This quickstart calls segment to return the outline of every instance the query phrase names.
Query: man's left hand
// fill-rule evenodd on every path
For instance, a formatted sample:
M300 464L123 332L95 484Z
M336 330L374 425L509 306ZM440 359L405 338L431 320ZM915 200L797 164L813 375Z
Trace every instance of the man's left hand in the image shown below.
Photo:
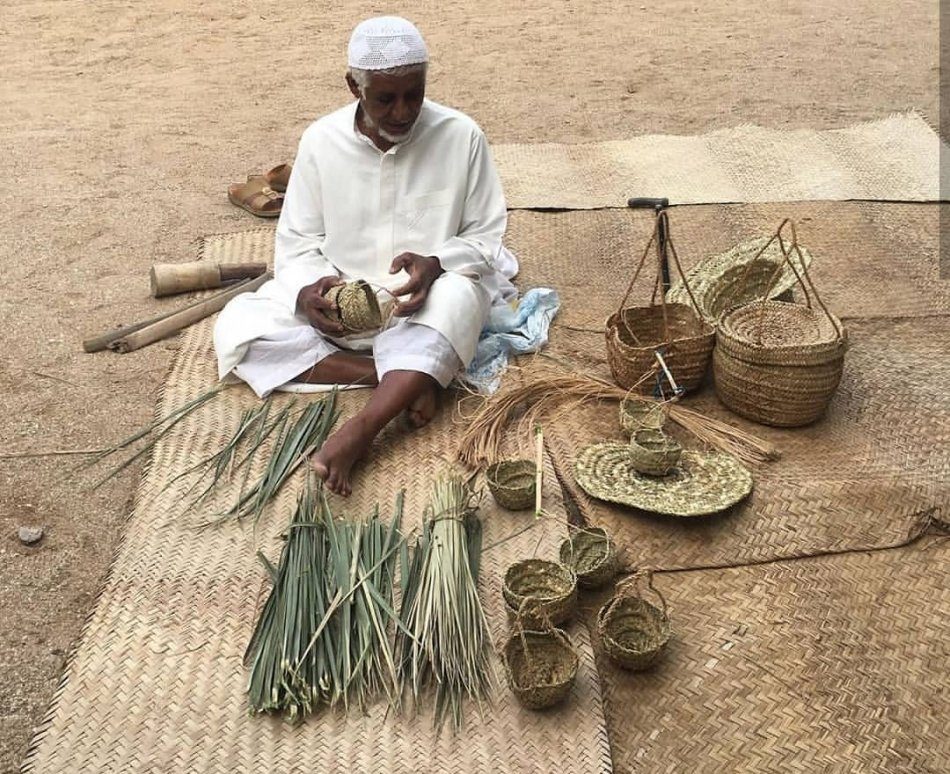
M397 304L394 310L395 316L409 316L419 311L425 302L432 284L444 272L438 258L433 256L423 256L409 252L404 252L394 259L391 266L390 273L394 274L404 269L409 275L409 280L402 286L392 292L396 296L410 295L408 299Z

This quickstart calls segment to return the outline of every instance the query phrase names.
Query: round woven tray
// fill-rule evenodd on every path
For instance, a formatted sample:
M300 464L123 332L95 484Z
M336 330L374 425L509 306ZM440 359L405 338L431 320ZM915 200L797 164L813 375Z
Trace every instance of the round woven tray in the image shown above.
M598 615L598 630L604 650L615 663L628 670L643 670L654 663L670 639L671 629L665 602L660 594L653 589L651 580L650 587L661 601L662 608L658 608L641 597L638 587L631 593L631 583L626 583L619 585L617 595L602 607Z
M641 380L644 375L656 368L657 362L654 353L659 349L678 386L688 391L699 386L708 367L715 340L714 328L700 319L692 308L683 304L666 304L666 314L668 337L664 336L663 307L659 306L624 308L609 317L606 324L606 346L608 363L615 382L626 389L634 389L646 393L653 392L655 381L651 379Z
M522 705L531 709L540 709L553 706L563 701L569 694L577 676L579 659L566 634L560 629L552 628L546 631L518 631L509 638L503 650L503 663L509 687Z
M514 612L522 611L525 625L542 625L546 619L555 625L566 622L574 613L577 601L577 578L569 568L559 563L537 559L526 559L511 565L504 576L503 595L510 610Z
M687 279L701 313L705 319L715 321L725 312L735 306L761 297L768 291L771 298L787 296L797 281L795 273L784 259L779 243L768 236L737 244L729 250L703 260L687 273ZM690 303L686 287L681 280L673 283L666 297L669 302L686 304ZM794 266L801 272L802 263L806 268L812 263L812 255L802 247L800 256L794 255ZM780 264L784 267L769 292L768 287L776 269Z
M619 414L620 425L625 434L629 436L639 429L646 428L662 429L668 417L668 408L666 404L645 397L629 396L620 401Z
M511 460L495 463L486 470L486 483L494 498L499 505L509 510L525 510L534 507L536 495L536 476L537 470L535 462L528 460Z
M665 476L675 467L680 458L682 451L681 445L661 430L650 428L641 428L634 433L629 446L629 456L631 465L638 473L655 476Z
M719 513L745 498L752 490L752 474L735 456L720 452L684 451L676 468L664 477L645 476L632 469L627 443L607 442L588 446L579 453L575 463L576 482L591 496L646 511L681 517L694 517Z
M327 290L325 297L337 305L337 309L328 311L329 318L339 321L348 332L362 332L375 330L381 327L383 322L383 315L375 292L369 284L362 280L356 281L334 286Z
M560 562L573 570L576 575L579 586L590 589L599 588L611 581L617 572L618 562L616 546L604 529L599 527L590 527L574 532L560 546Z

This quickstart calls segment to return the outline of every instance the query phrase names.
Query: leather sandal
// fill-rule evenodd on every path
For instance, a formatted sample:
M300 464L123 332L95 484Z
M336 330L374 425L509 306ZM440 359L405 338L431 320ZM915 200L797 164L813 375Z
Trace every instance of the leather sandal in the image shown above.
M254 175L249 177L246 183L232 183L228 188L228 198L235 205L258 217L268 218L279 217L284 197L268 184L265 175Z
M268 184L274 191L285 192L288 184L292 168L292 164L280 164L269 171L265 173L264 177Z

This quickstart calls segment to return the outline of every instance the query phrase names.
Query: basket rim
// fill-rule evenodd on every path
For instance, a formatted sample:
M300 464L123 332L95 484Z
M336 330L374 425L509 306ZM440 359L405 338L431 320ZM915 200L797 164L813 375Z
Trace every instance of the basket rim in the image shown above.
M531 476L535 476L537 472L537 466L534 461L526 459L514 459L510 460L501 460L490 465L485 470L485 478L490 487L493 486L499 489L518 491L525 491L534 486L536 482L533 477L529 484L512 485L499 482L496 477L501 471L507 467L524 467L526 475L529 468Z
M577 588L577 574L569 567L558 561L534 558L529 558L517 561L508 567L503 578L503 590L514 596L523 598L528 596L545 602L560 601L569 599L571 595L575 593ZM552 596L543 596L539 594L526 595L511 588L510 577L512 572L520 568L534 563L538 563L555 567L560 571L566 573L571 584L568 590Z
M839 318L831 312L825 314L803 304L783 302L769 299L736 305L722 314L717 333L731 343L761 351L782 351L789 350L802 351L839 346L847 340L847 330ZM739 334L729 323L744 313L753 314L755 307L763 307L767 309L800 316L804 314L813 317L820 322L829 324L834 336L811 341L764 345ZM840 336L835 328L835 323L841 331Z
M698 315L692 307L679 303L670 303L666 305L667 314L679 315L677 322L688 322L696 324L696 331L690 335L672 336L667 340L661 340L640 346L628 344L621 339L619 322L622 314L629 311L636 311L651 315L662 314L663 307L658 305L648 306L628 306L614 312L605 319L605 330L608 340L612 339L621 347L634 351L642 351L651 350L659 346L668 345L678 342L698 340L715 335L715 327Z
M611 642L614 647L623 652L633 655L642 655L652 653L660 649L668 642L672 635L672 629L669 617L662 610L643 598L633 597L624 597L608 600L599 610L597 620L598 628L602 638ZM607 615L612 606L615 610L619 606L631 604L645 606L660 624L660 631L655 646L643 649L635 649L622 644L607 631L608 624Z

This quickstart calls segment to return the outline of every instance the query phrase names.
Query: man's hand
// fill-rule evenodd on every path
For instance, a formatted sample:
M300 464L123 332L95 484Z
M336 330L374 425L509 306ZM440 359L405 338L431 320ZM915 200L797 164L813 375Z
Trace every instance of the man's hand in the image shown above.
M391 275L404 269L409 275L409 280L401 287L392 292L396 296L411 295L406 301L397 303L394 310L395 316L409 316L419 311L425 302L432 284L444 272L437 257L431 256L423 256L409 252L404 252L396 257L393 261L390 270Z
M313 327L325 334L334 335L339 335L345 332L343 325L327 316L326 312L335 308L324 296L328 289L337 285L344 284L340 278L335 276L330 276L319 279L315 283L302 287L298 294L296 306L297 314L305 316Z

